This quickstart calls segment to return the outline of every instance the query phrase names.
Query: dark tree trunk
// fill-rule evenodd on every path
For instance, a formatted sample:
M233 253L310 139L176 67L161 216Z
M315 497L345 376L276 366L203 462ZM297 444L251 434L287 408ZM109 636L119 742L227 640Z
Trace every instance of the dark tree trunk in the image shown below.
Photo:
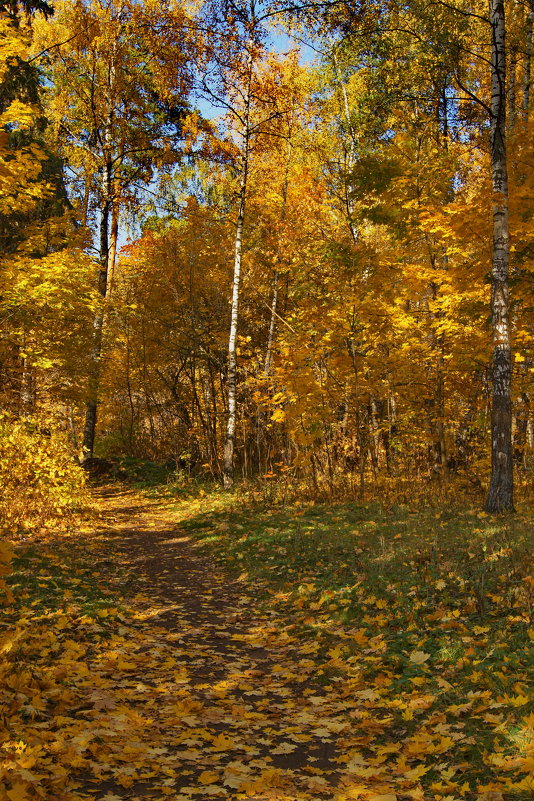
M112 167L110 161L106 166L103 187L104 198L102 208L100 224L99 268L98 289L101 296L105 300L109 287L109 276L113 273L118 233L118 213L112 195ZM93 326L93 343L90 357L88 391L82 449L83 459L89 458L93 455L97 417L100 368L105 309L103 303L95 315ZM110 217L112 223L110 236Z
M506 68L505 13L503 0L490 0L492 82L491 86L491 152L493 200L493 241L491 305L494 349L493 357L491 433L491 479L485 506L486 511L493 513L513 510L513 470L511 389L512 367L509 316L509 278L508 182L505 132L506 124Z

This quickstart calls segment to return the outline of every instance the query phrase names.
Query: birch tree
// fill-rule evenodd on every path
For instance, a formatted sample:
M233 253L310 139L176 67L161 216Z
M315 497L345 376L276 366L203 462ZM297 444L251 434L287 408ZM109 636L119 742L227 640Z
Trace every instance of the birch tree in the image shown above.
M214 105L226 111L227 136L232 144L235 155L235 167L238 184L236 201L237 209L233 258L233 269L226 379L228 405L223 457L223 486L230 489L234 482L234 461L237 411L237 351L243 244L246 216L248 181L254 144L260 137L280 135L273 128L273 121L278 121L288 110L275 94L266 91L262 84L261 65L266 53L264 24L266 17L255 0L246 0L246 2L229 4L223 8L216 5L210 6L211 24L216 33L216 42L206 61L201 81L201 93Z
M227 378L228 400L228 414L223 459L223 483L225 488L231 488L234 480L234 460L236 416L237 372L237 336L239 316L239 302L243 241L249 167L251 135L251 93L254 63L254 41L252 36L245 42L246 62L244 76L243 108L238 117L241 127L241 141L240 174L235 242L229 339L228 346L228 373ZM251 1L250 34L254 34L255 20L255 4ZM237 114L234 108L232 113Z

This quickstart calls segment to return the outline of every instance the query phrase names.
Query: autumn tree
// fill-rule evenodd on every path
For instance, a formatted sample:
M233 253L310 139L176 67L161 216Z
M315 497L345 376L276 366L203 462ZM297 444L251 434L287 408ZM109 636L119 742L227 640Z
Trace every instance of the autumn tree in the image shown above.
M513 511L512 397L511 392L512 364L510 326L509 274L508 170L506 146L506 57L506 34L504 1L500 0L490 0L491 49L491 140L490 144L493 194L492 298L491 303L494 348L493 359L493 386L491 436L492 467L490 484L485 507L488 512Z
M88 6L68 0L57 7L53 25L41 26L38 45L46 54L50 72L49 111L55 121L58 145L65 160L82 221L91 224L94 220L98 257L98 290L103 300L95 317L93 344L91 349L88 392L83 443L84 456L92 456L97 420L98 391L106 299L112 281L118 241L120 209L133 201L139 188L149 184L158 166L174 163L178 157L182 122L187 106L188 77L187 66L188 51L187 14L180 8L158 12L148 6L96 1Z
M129 455L172 460L177 463L208 465L214 476L218 476L225 423L224 377L227 339L227 289L231 276L227 255L235 234L230 220L220 216L218 206L200 204L196 198L190 197L177 220L154 220L146 226L142 237L123 251L114 294L113 312L109 320L110 346L102 377L103 403L102 418L104 427L114 433L116 448Z
M228 397L228 412L223 463L223 483L227 489L234 483L234 464L237 386L237 346L243 242L250 166L255 144L266 136L281 136L280 132L273 128L273 122L281 119L289 111L276 93L277 87L268 80L265 61L265 17L260 6L253 0L243 3L235 3L224 7L214 4L209 8L213 29L216 33L216 44L208 53L201 80L201 90L210 101L225 110L226 134L234 145L235 170L238 183L237 195L237 210L228 355L227 389Z
M471 137L476 138L475 129L490 129L489 157L494 197L492 247L492 307L494 350L493 359L493 392L491 434L492 473L486 508L489 512L513 508L513 487L510 317L508 279L508 189L506 147L506 102L512 111L510 126L515 123L516 70L520 49L524 52L523 95L530 84L531 18L527 12L523 35L507 54L506 50L504 3L491 4L489 20L478 8L466 8L462 3L437 5L429 16L427 7L416 2L398 13L394 6L383 9L379 23L370 37L371 45L356 57L357 71L372 61L373 40L379 43L373 71L380 71L380 62L388 52L394 55L397 48L397 62L402 70L393 70L398 85L402 83L410 57L406 58L406 49L399 50L402 39L411 39L417 46L408 45L408 52L417 50L417 65L426 69L422 82L411 94L415 96L420 91L430 99L436 86L438 90L436 110L437 118L443 117L444 127L442 140L446 148L450 134L459 121L471 119ZM350 6L324 4L323 28L336 32L343 42L358 42L371 19L362 8L357 15ZM349 109L345 92L344 109L348 131L352 135ZM511 74L510 92L507 92L506 78L507 60ZM442 406L440 383L438 372L437 407ZM478 135L478 146L486 151L487 143ZM354 161L354 144L350 141L350 161ZM437 408L437 420L443 419L443 409ZM398 94L398 88L391 86L390 97ZM296 8L305 17L308 10ZM450 184L452 194L457 179ZM311 23L317 32L316 19Z
M320 61L313 68L300 65L297 51L286 56L269 53L267 23L279 9L249 4L207 5L193 22L147 7L84 6L78 14L69 3L59 9L54 37L39 43L49 61L49 107L61 145L72 205L92 231L84 246L99 253L100 299L94 319L91 355L61 362L78 387L83 370L92 375L86 433L86 454L100 397L102 448L208 469L231 487L237 468L246 476L296 475L316 494L366 491L388 480L408 485L417 477L444 485L458 471L476 488L486 464L482 444L490 426L491 350L486 317L490 300L487 252L495 194L490 187L491 77L485 58L491 51L488 21L478 10L440 4L430 18L419 4L382 7L379 18L362 8L356 16L341 4L325 9L313 34ZM508 163L510 232L516 246L509 255L516 299L508 323L518 345L515 420L511 438L526 465L531 441L530 314L525 294L531 260L531 168L528 151L530 87L529 14L519 9L510 16L508 125L504 133L513 144L514 158ZM189 62L172 60L180 34L194 36L196 90L213 119L185 110L184 99L190 85ZM143 234L125 250L113 281L119 225L128 213ZM44 330L62 315L53 292L30 336L54 350ZM86 323L76 332L74 354L87 350L87 314L70 299L64 306ZM85 265L70 284L88 309L93 301L82 292ZM21 296L11 292L11 309ZM155 197L141 209L140 199Z
M76 233L66 197L60 162L47 140L46 121L41 102L41 78L31 54L34 20L32 15L41 11L48 17L52 10L45 4L28 4L23 9L13 4L8 6L2 20L2 47L0 92L2 113L1 155L2 165L2 201L0 211L1 246L0 251L1 312L2 324L1 347L2 401L9 409L26 415L41 414L49 402L72 399L85 363L77 344L87 344L87 324L93 299L87 283L89 275L88 261L82 253L83 242ZM77 338L69 341L66 330Z

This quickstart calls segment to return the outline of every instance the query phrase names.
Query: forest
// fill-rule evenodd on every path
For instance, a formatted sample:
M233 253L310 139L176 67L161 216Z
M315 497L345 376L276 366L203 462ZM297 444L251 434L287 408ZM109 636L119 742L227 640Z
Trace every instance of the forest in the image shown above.
M238 479L267 477L304 484L316 496L345 496L396 478L398 483L461 477L463 485L488 488L488 511L513 509L513 468L522 484L532 468L532 133L529 125L533 12L528 4L497 5L491 19L469 6L312 4L312 8L256 5L186 7L103 2L21 7L7 5L4 17L2 96L3 149L1 391L5 420L31 416L43 428L63 431L83 457L124 456L181 466L231 485Z
M532 567L534 444L534 1L520 0L0 0L0 733L0 801L230 798L281 801L528 801L534 792L534 581Z

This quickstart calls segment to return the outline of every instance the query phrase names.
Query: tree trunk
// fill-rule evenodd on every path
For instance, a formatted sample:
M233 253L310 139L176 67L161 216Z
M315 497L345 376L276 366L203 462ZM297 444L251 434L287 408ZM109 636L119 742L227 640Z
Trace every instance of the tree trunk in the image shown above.
M106 296L110 297L114 286L117 247L118 239L119 217L119 205L116 201L111 204L111 230L109 244L108 260L107 277Z
M516 81L517 59L517 49L513 46L510 50L509 77L508 84L508 125L510 132L513 132L515 125L516 95Z
M277 251L276 264L273 275L273 283L271 309L271 314L269 328L264 371L267 377L270 375L272 364L272 356L278 310L279 279L280 269L283 260L279 239ZM287 200L289 181L289 171L292 153L292 132L290 127L288 138L288 147L285 168L284 182L282 192L282 206L280 220L283 225L286 219L287 205Z
M516 462L526 468L527 439L528 425L530 417L530 400L527 393L523 392L519 399L517 416L516 421L516 434L514 447Z
M32 412L34 408L34 378L31 365L27 357L28 356L21 356L21 402L22 412L24 416L29 416Z
M249 46L248 62L247 87L244 99L245 103L243 133L243 143L241 177L239 196L239 205L235 239L233 283L232 288L231 317L228 350L228 374L227 378L228 412L223 458L223 485L226 490L234 485L234 461L236 418L237 362L237 334L239 315L239 299L242 255L242 245L245 214L249 157L250 133L250 117L253 51L252 42Z
M494 349L493 358L491 431L492 450L491 479L485 506L486 511L493 513L513 510L513 470L511 385L512 371L509 317L509 287L508 282L509 258L508 203L508 185L505 131L506 121L506 68L505 13L503 0L490 0L492 78L491 83L491 153L493 200L493 240L491 305Z
M113 274L118 234L118 213L115 207L116 202L112 196L111 183L112 169L111 162L107 162L103 182L104 196L101 215L100 228L100 239L99 258L100 266L98 282L98 289L103 301L108 293L109 284L108 277ZM101 355L105 311L103 302L95 315L93 326L93 342L89 367L88 397L86 411L82 448L82 456L84 460L93 456L97 416ZM111 237L109 232L110 216L112 221L111 232Z
M356 135L351 118L350 108L346 86L341 75L338 72L338 66L336 57L334 52L333 57L333 64L337 79L342 92L343 106L343 111L347 128L348 138L348 143L344 136L342 142L344 153L344 179L343 184L344 202L349 230L354 243L358 242L359 234L357 225L354 218L354 202L353 198L354 190L352 175L355 166L356 158Z
M275 327L277 310L278 296L278 280L279 274L276 268L273 275L273 283L271 309L271 313L267 344L264 371L266 376L269 376L271 372L272 362L272 354L274 342Z

